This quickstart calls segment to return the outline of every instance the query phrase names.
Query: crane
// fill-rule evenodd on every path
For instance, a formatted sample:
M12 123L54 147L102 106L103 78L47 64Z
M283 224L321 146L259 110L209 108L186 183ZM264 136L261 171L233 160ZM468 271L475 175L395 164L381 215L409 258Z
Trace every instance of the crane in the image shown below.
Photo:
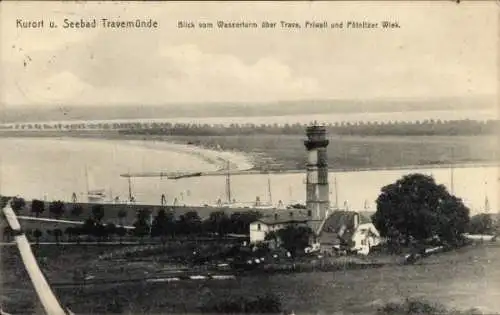
M267 164L264 168L260 169L242 170L231 170L230 163L229 161L225 161L225 167L219 169L215 171L188 171L166 172L161 171L157 172L125 173L120 175L120 176L128 179L130 188L130 179L136 177L160 177L161 179L166 178L172 180L176 180L194 177L219 176L226 176L226 193L227 203L229 204L233 203L233 197L231 187L231 176L240 175L253 175L264 174L268 175L268 191L267 191L269 202L272 202L271 183L270 173L283 173L282 171L276 170L283 164L273 163Z

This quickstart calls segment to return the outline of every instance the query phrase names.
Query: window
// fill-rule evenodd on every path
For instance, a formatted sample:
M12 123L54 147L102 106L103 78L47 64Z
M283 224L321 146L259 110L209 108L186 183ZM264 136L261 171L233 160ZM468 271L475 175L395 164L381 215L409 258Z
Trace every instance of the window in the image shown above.
M308 216L312 216L312 211L310 210L308 210Z
M366 245L366 240L361 240L361 245Z
M257 230L260 231L261 231L261 224L258 224L257 226Z

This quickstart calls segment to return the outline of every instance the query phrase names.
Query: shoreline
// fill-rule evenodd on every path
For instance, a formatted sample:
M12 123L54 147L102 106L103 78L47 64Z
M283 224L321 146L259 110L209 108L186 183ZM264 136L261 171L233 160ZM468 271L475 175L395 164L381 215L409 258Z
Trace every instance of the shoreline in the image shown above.
M205 148L197 146L184 144L173 141L152 140L122 139L124 140L116 139L108 139L104 138L102 139L96 139L103 141L123 141L134 146L140 146L149 149L160 150L164 150L172 152L181 153L197 157L206 162L217 167L217 170L223 169L227 167L227 163L229 163L229 168L236 171L245 171L255 167L251 157L242 152L226 151L217 151L209 148ZM75 138L73 137L62 137L66 139Z
M39 139L64 140L103 141L118 141L124 144L148 149L166 151L185 154L193 156L212 166L217 170L223 169L227 167L227 163L229 163L229 168L236 171L246 171L254 168L253 158L248 154L242 152L226 151L218 151L193 145L188 145L172 141L168 141L153 139L146 140L134 139L127 139L103 136L99 137L91 135L84 136L60 135L11 135L4 137L0 136L0 139L10 139L21 138L34 140Z
M0 132L0 139L12 139L16 138L35 139L61 139L68 140L73 139L84 140L107 141L117 141L136 146L141 146L149 149L158 150L164 150L178 153L182 153L194 156L213 166L218 170L225 169L228 162L230 169L237 172L242 171L239 175L272 174L290 174L303 173L306 168L292 168L282 167L278 169L270 171L266 170L263 166L269 163L270 158L275 162L274 158L263 156L250 152L216 150L212 148L194 144L189 144L181 143L177 140L164 139L160 137L152 137L148 138L142 137L125 138L116 134L66 134L60 135L52 133L50 134L18 134L2 135ZM500 161L482 161L458 162L452 163L414 164L389 166L349 167L329 167L329 173L363 172L374 171L421 170L427 170L453 168L475 168L500 167ZM154 174L157 170L153 170L144 174Z

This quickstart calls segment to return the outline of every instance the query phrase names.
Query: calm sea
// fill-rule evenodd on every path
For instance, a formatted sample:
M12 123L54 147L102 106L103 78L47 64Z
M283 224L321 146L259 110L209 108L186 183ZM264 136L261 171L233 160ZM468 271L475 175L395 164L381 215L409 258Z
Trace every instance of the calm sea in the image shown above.
M176 171L203 171L214 170L218 167L213 163L218 157L193 152L186 148L159 142L91 140L83 139L64 139L4 138L0 141L2 149L0 164L0 190L3 194L14 195L22 195L28 198L38 198L70 200L74 191L81 199L88 189L105 189L108 195L125 199L128 195L128 181L119 175L127 172ZM406 174L417 172L433 175L438 183L451 187L451 171L447 169L415 169L407 170L367 171L330 173L331 201L341 206L346 204L352 209L375 209L375 201L382 186L389 184ZM218 198L226 199L225 177L200 177L178 180L170 180L162 178L134 178L130 184L138 202L160 204L162 194L166 195L168 204L177 198L179 204L214 204ZM271 197L268 192L268 175L256 175L232 176L231 185L232 195L238 202L251 203L259 196L262 201L270 201L276 205L280 199L284 203L304 201L305 197L305 175L300 173L294 174L278 174L270 176ZM454 192L474 211L482 210L487 198L492 210L496 212L498 208L498 167L456 167L453 172ZM236 162L244 167L248 166L244 156L235 154ZM333 184L336 178L337 190Z

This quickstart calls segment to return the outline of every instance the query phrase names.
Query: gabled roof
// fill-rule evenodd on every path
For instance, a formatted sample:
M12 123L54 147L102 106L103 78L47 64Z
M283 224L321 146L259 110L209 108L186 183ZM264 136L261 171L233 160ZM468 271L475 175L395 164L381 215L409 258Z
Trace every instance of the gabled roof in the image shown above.
M375 212L367 211L359 211L359 224L372 223L371 216L376 213Z
M289 209L285 210L281 210L267 216L261 218L254 222L259 222L263 223L267 225L271 225L291 223L304 223L310 220L310 216L307 216L306 210L298 209Z
M358 213L351 211L344 211L334 211L326 220L321 232L337 232L344 228L350 230L354 230L355 226L355 215Z
M363 223L358 226L357 230L360 234L368 236L373 236L380 237L380 234L374 225L370 222L371 223Z
M323 244L331 244L336 245L340 244L342 240L346 241L350 241L355 231L355 217L358 213L351 211L347 211L339 210L333 212L325 221L319 234L319 242Z

